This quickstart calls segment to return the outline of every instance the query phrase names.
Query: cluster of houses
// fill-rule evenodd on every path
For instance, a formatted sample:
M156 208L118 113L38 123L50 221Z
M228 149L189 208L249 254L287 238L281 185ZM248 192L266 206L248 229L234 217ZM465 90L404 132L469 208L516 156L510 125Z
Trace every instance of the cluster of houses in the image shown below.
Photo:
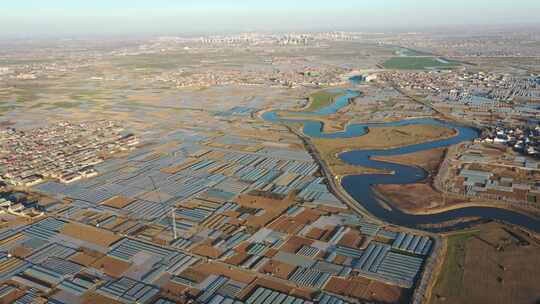
M465 149L455 160L452 171L455 177L449 191L471 197L479 197L523 207L540 209L540 160L514 152L508 151L505 146L483 143L479 141L464 147Z
M415 90L419 90L445 101L450 102L467 102L471 97L476 96L499 101L514 101L519 98L536 100L540 98L540 84L537 76L520 77L516 77L506 74L479 72L432 71L426 72L393 72L386 72L380 75L382 79L393 82L402 89Z
M261 85L267 85L279 87L287 87L310 86L314 85L323 86L339 85L347 81L343 79L343 75L351 71L345 68L320 66L318 67L300 66L292 68L289 66L283 67L276 65L270 60L268 61L272 63L273 69L269 71L250 70L240 69L233 70L229 69L224 69L219 71L213 70L202 71L198 66L197 71L193 70L180 70L162 74L156 77L155 80L174 84L177 88L190 87L202 87L232 85L250 86Z
M47 127L24 130L9 128L0 130L0 180L8 184L18 186L32 186L47 178L56 179L66 183L72 182L79 179L96 175L93 166L103 161L109 155L116 152L130 149L139 143L137 137L130 133L125 132L123 128L110 121L100 120L98 121L77 123L65 122L60 122Z
M409 91L421 96L439 110L448 113L454 117L484 126L492 125L497 121L503 121L514 124L518 124L528 120L536 120L540 115L540 109L537 104L540 99L540 83L537 75L517 76L502 73L443 71L406 72L389 71L379 74L378 79L384 82L388 82L403 90Z
M41 209L36 200L28 199L27 195L23 193L15 192L17 193L0 193L0 216L5 214L22 217L29 218L33 218L43 216L44 214L43 210Z
M502 177L488 171L473 169L464 169L460 171L457 181L461 186L460 192L466 195L475 197L480 196L495 200L503 201L511 203L517 203L538 208L540 201L540 184L537 182L528 182L517 180L511 177Z
M534 128L526 127L527 128L519 127L509 127L499 126L486 129L484 132L482 141L486 143L495 143L507 145L516 151L526 155L540 158L540 124Z

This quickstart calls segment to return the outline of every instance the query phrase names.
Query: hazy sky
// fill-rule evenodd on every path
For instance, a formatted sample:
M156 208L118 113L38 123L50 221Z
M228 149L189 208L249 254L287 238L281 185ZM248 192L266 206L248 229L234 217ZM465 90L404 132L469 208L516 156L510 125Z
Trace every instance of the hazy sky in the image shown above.
M527 23L539 22L540 0L325 0L235 0L90 0L0 0L0 33L20 34L117 33L173 33L256 30L287 30L291 29L306 30L346 29L350 30L425 27L446 25Z

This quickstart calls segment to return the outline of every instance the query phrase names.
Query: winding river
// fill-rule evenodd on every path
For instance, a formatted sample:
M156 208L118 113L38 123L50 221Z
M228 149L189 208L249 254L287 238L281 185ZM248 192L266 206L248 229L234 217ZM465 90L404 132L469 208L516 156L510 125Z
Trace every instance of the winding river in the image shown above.
M420 182L428 176L427 172L420 168L382 161L371 160L376 156L394 156L448 146L475 139L480 134L474 129L430 118L414 119L376 124L349 124L344 132L323 133L323 123L309 117L328 115L335 113L347 105L353 98L358 97L360 93L350 90L345 90L333 103L315 112L281 112L284 116L291 115L303 118L282 118L277 111L263 113L262 119L276 123L303 123L303 132L306 136L318 138L347 138L363 136L372 128L387 126L398 126L418 124L441 126L457 130L457 134L450 138L438 140L391 149L379 150L356 150L339 154L340 159L349 164L371 168L392 171L394 174L374 174L352 175L344 177L341 182L342 186L354 200L372 215L386 222L411 228L435 231L446 231L466 227L478 222L479 220L462 222L459 219L470 218L479 218L483 220L497 220L520 226L536 232L540 234L540 220L520 213L505 209L493 207L465 207L433 214L417 215L405 213L396 208L386 208L381 205L372 187L373 185L390 184L410 184ZM451 221L456 223L439 228L426 228L426 225L435 225L449 222Z

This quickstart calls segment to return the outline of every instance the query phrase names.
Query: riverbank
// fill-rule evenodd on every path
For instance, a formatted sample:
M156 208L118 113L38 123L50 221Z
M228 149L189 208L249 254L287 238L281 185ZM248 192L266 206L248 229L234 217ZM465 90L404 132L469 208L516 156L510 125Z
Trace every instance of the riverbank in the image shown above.
M427 150L419 152L388 157L386 156L380 156L372 157L373 160L380 161L390 162L405 165L410 165L419 167L423 169L431 175L429 176L434 176L437 172L441 163L444 159L446 155L446 148L437 148L435 149Z
M464 218L477 218L499 220L522 226L533 231L540 232L540 222L536 219L523 214L503 209L488 207L467 207L429 215L413 215L404 213L396 209L389 210L382 207L372 188L374 185L397 184L412 184L420 182L428 176L422 168L372 160L371 157L384 156L394 156L451 146L478 137L478 131L464 126L429 118L398 121L376 124L350 124L344 132L330 133L322 133L322 123L309 119L309 114L302 120L282 118L275 112L265 112L261 118L274 123L298 123L304 125L301 137L313 140L311 150L326 167L328 156L337 156L345 163L352 166L356 166L393 173L394 174L379 174L375 173L355 175L342 175L340 189L331 184L336 182L334 172L324 169L332 191L336 192L343 188L348 196L339 195L355 210L367 210L371 216L378 218L385 222L414 229L421 228L425 225L435 225ZM335 105L324 109L330 115L335 113L347 105L350 99L360 95L352 91L347 91L347 95L339 98ZM372 149L364 147L371 147L365 144L360 149L337 154L340 150L358 143L370 138L371 133ZM374 130L384 128L392 129L391 136L383 136L373 137L374 133L370 128ZM396 132L396 127L426 130L413 136L404 132ZM395 138L401 137L407 138L409 142L397 140L399 148L384 148L392 145L388 143L394 141L392 146L396 146ZM460 224L450 227L445 227L446 231L468 226L468 223ZM439 138L429 138L429 132L435 132ZM435 130L457 133L443 135ZM442 229L435 229L432 231L442 231ZM332 141L322 141L328 139Z
M362 216L371 220L371 221L381 223L381 220L371 215L362 205L357 203L341 185L341 177L332 174L328 166L321 157L319 151L317 151L310 139L311 138L305 136L301 133L292 128L289 128L290 131L301 139L307 151L319 165L321 170L321 173L326 180L329 187L330 192L335 195L338 199L352 210Z
M334 176L344 176L356 174L391 173L390 171L380 170L348 164L340 159L340 155L349 151L371 149L394 149L406 145L411 145L421 143L427 140L429 141L449 138L457 135L457 131L441 127L434 127L427 125L407 125L409 126L383 127L370 128L365 136L350 138L312 138L311 140L325 161L329 166Z
M335 114L331 115L311 115L308 117L311 120L319 121L321 124L321 131L324 135L324 133L329 134L337 132L341 132L345 131L349 123L347 118L340 117ZM296 112L278 111L277 114L281 117L286 116L288 119L301 120L308 118L305 115L301 115L301 112ZM303 125L299 125L299 130L302 130Z
M489 207L510 210L508 211L518 212L528 216L534 217L540 220L540 213L536 210L524 208L518 208L510 203L506 203L498 201L489 201L465 197L451 193L440 193L434 189L429 183L421 184L397 185L392 185L374 186L379 193L394 203L396 208L407 214L416 215L427 215L440 213L468 207ZM429 201L434 201L431 205L426 204Z

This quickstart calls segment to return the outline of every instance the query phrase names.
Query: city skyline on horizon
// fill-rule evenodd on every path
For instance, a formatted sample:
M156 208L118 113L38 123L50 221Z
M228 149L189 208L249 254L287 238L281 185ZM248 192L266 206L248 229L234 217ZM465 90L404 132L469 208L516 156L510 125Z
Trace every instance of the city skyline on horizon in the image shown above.
M4 35L29 36L33 35L112 34L161 34L293 30L304 31L333 30L357 30L361 31L455 27L467 25L504 25L539 24L534 12L540 10L540 2L531 0L518 0L519 3L503 1L477 1L473 3L463 0L454 1L398 0L389 0L384 3L361 1L344 0L329 2L320 0L291 2L279 0L268 3L253 3L245 0L224 2L213 0L176 2L168 0L148 1L129 1L122 0L113 2L101 0L90 3L62 0L47 4L34 0L23 0L15 3L6 3L3 8L3 17L0 22Z

